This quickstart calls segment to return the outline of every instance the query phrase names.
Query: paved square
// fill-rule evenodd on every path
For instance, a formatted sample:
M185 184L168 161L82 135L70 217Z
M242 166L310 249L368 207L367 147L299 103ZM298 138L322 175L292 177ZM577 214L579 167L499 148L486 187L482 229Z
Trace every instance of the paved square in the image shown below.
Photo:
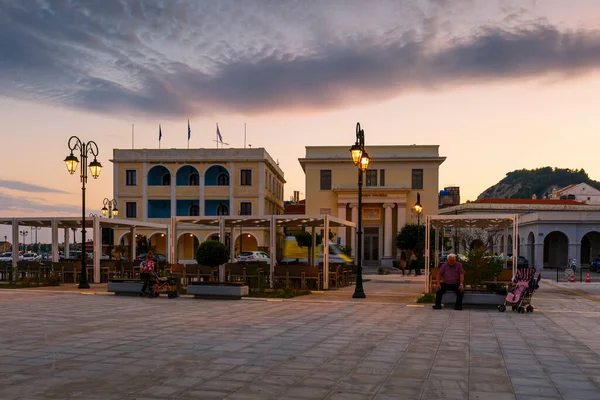
M364 302L347 300L319 301L318 297L282 302L246 300L226 301L149 299L96 295L0 290L0 299L3 315L0 330L0 399L338 399L349 400L436 399L480 399L485 400L524 399L600 399L600 302L547 285L538 292L534 302L541 310L532 314L500 313L495 310L434 311L429 307L408 307L400 302ZM401 284L386 283L384 299L404 289ZM366 282L367 295L378 286L376 282Z

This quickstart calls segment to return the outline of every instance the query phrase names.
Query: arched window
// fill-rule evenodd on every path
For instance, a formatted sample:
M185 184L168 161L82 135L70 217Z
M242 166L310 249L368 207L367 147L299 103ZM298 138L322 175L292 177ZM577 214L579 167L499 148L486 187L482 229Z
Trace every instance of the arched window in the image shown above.
M189 211L189 216L199 216L199 206L194 204L195 205L191 205Z
M196 173L192 173L189 177L189 186L199 186L199 175Z
M219 205L217 208L217 214L218 216L223 215L229 215L229 210L227 205L223 204L219 204Z
M229 176L226 174L222 173L218 175L217 180L217 185L220 186L229 186Z
M171 184L171 175L168 173L167 173L162 176L162 185L165 186L170 186Z

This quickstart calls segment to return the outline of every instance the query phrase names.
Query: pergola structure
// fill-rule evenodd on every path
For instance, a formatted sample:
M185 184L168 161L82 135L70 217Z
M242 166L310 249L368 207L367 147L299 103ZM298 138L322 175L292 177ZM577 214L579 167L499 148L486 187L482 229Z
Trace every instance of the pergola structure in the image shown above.
M276 259L276 233L278 229L284 227L300 227L311 228L313 244L312 248L313 256L316 249L316 228L323 227L325 234L324 242L328 244L328 233L330 228L348 227L356 228L356 224L330 215L305 215L299 216L281 215L247 216L238 216L198 217L172 217L169 238L169 263L175 263L177 229L193 226L211 226L219 229L219 239L221 243L225 243L227 229L233 234L234 228L269 228L270 281L272 286ZM323 249L323 288L328 289L329 246L325 245ZM219 281L225 281L225 269L222 265L219 269ZM230 253L233 260L235 242L231 239L230 248Z
M430 279L430 251L431 249L429 232L432 227L435 232L434 268L438 268L440 255L439 230L448 227L455 229L460 228L476 228L491 231L504 230L504 236L506 239L508 232L508 228L512 229L513 238L517 238L518 228L518 215L502 214L484 214L480 215L430 215L426 216L425 244L425 293L429 293L430 289L429 281ZM518 244L517 240L513 240L512 244L513 264L512 262L513 275L516 274L517 264L515 258L518 252ZM504 258L504 265L506 268L507 262L507 242L505 239L503 252Z
M0 225L12 225L13 239L13 244L12 249L13 256L12 264L13 268L17 267L19 251L19 226L51 228L52 248L52 261L56 262L59 261L58 241L58 229L65 229L65 255L69 254L69 229L82 229L82 220L78 217L30 217L26 218L0 218ZM117 219L105 218L97 216L86 218L85 230L91 229L94 249L94 257L93 261L94 271L94 283L100 283L100 259L102 251L101 228L122 229L129 229L134 239L136 229L153 229L165 232L168 238L170 235L170 225L144 222L133 220ZM136 245L136 240L131 240L131 259L135 259ZM82 243L82 251L85 251L85 243Z

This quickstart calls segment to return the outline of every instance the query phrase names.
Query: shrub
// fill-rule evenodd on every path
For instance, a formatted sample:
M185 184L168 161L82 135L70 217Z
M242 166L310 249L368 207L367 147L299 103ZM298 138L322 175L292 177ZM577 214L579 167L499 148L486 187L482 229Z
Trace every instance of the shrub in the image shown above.
M465 284L475 288L479 287L482 281L487 281L492 280L502 272L503 268L502 260L496 257L486 256L483 248L477 248L470 251L466 256L466 260L462 262L463 268L465 272Z
M198 264L210 267L216 267L220 265L225 264L229 259L229 251L226 245L218 241L210 240L201 243L197 250L196 255L196 260Z
M24 277L19 283L20 286L26 288L31 287L35 287L39 286L39 283L37 279L34 279L30 277Z
M424 293L417 299L417 303L434 303L435 301L435 297L436 297L435 293Z
M57 273L51 272L42 280L42 285L45 286L59 286L61 285L61 281L59 276Z

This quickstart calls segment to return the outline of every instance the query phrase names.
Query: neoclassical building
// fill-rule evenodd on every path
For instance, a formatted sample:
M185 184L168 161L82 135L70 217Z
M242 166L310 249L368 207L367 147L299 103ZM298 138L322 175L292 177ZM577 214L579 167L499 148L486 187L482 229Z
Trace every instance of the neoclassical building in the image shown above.
M439 146L405 145L391 145L389 146L365 146L372 161L363 177L363 261L364 265L390 265L396 256L395 238L398 231L407 223L424 223L424 214L438 214L439 167L446 159L438 154ZM306 146L306 156L299 161L305 173L306 215L327 214L354 222L358 222L358 170L352 162L348 146ZM350 245L354 254L356 249L356 236L351 228L339 228L337 234L337 240L341 245ZM417 200L418 192L423 209L422 216L418 216L413 207Z
M283 214L284 173L264 148L248 148L242 149L231 148L227 149L113 149L114 178L114 197L117 201L120 211L118 218L168 224L174 216L262 215ZM177 229L176 261L192 260L199 243L214 237L219 233L213 228L188 227ZM241 247L245 251L268 248L268 233L262 229L250 229L239 233L234 239L236 251ZM166 254L167 245L164 233L141 230L137 232L148 237L159 253ZM116 230L115 235L115 244L129 245L131 240L129 232Z
M439 214L446 215L490 214L518 214L518 253L529 260L531 265L539 269L546 267L566 267L569 258L577 259L581 264L588 264L600 254L600 205L588 205L573 200L539 199L484 199L456 206L440 209ZM510 250L514 239L510 234L505 238L499 234L493 245L493 252L500 254L503 248L505 239ZM465 251L464 243L458 251Z

